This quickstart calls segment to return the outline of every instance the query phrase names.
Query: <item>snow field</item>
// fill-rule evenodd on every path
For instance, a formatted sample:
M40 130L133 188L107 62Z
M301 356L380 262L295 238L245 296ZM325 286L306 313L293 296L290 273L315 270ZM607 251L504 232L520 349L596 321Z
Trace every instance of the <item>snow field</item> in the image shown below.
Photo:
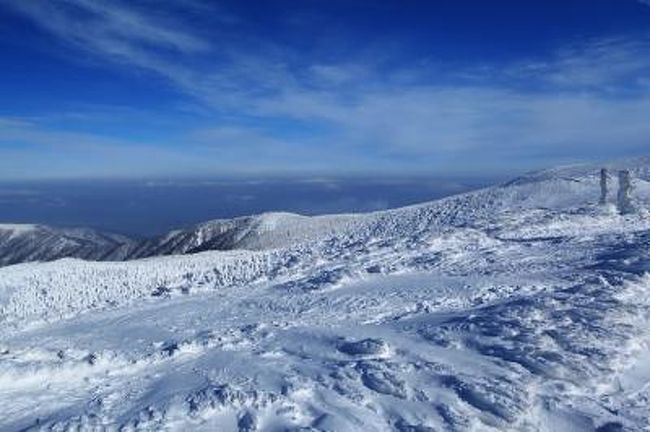
M152 258L126 262L88 262L70 259L43 264L23 264L0 269L0 430L166 430L283 431L287 430L384 431L633 431L650 429L650 296L650 221L644 210L624 217L596 204L599 181L590 169L571 167L536 174L507 185L387 212L315 218L282 214L257 217L220 229L245 250ZM648 171L641 160L636 162L638 206L648 208ZM203 230L201 242L216 238Z

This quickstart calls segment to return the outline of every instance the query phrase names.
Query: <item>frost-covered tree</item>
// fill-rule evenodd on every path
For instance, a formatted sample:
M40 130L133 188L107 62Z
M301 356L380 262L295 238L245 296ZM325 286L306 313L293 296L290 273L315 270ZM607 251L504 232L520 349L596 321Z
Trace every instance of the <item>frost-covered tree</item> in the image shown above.
M619 186L617 200L617 206L620 214L628 214L634 211L632 203L631 194L632 187L630 173L628 170L622 170L618 172Z
M607 200L608 192L608 172L606 168L602 168L600 172L600 185L601 191L600 204L602 205L606 204Z

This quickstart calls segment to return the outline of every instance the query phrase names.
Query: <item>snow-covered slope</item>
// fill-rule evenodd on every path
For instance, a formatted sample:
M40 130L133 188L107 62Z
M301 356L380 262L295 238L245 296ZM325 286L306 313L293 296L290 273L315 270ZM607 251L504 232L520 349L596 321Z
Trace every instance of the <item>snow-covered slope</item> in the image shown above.
M243 217L232 219L208 221L187 229L173 231L162 237L143 242L140 249L131 257L140 257L192 253L210 250L254 249L268 249L286 246L290 244L333 234L337 232L348 223L358 218L352 215L337 215L309 217L288 213L265 213L260 215Z
M415 227L425 224L427 229L433 226L455 226L478 222L503 209L562 208L570 205L579 206L595 202L599 196L599 176L600 165L576 165L535 172L516 179L500 187L485 189L432 202L400 209L363 214L335 215L308 217L287 213L272 213L226 220L216 220L203 223L189 229L173 231L162 237L145 242L131 257L141 257L218 250L244 249L255 250L271 249L333 236L358 236L360 232L389 230L400 236L411 227ZM635 197L643 203L650 200L650 157L609 163L605 165L614 173L618 169L629 169L635 180ZM613 177L611 186L613 202L618 180Z
M623 163L635 173L637 213L621 216L610 206L599 206L598 167L570 167L529 175L508 184L410 207L360 215L309 217L277 213L210 223L160 239L160 253L218 248L233 250L149 258L126 262L92 262L73 259L0 268L0 430L156 430L491 431L594 431L647 430L650 426L650 216L649 161L641 159Z

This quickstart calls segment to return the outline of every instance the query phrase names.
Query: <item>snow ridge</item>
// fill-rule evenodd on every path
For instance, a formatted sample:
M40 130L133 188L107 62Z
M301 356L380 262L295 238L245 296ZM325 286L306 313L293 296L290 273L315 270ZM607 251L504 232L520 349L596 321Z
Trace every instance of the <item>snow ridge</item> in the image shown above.
M8 225L0 226L0 266L35 261L50 261L67 257L104 261L117 261L166 255L188 254L212 250L231 250L235 249L264 250L304 243L330 236L356 235L359 230L393 230L397 236L406 231L402 225L411 224L428 230L432 224L445 225L471 224L503 209L562 208L569 206L583 206L594 202L597 193L599 165L578 165L536 172L516 179L499 188L490 188L406 208L365 214L335 215L309 217L286 213L272 213L229 219L208 221L186 229L175 230L157 238L142 241L87 229L60 229L31 225ZM650 158L639 158L605 164L610 170L629 169L635 180L635 196L643 203L650 199ZM615 190L617 179L613 177L611 190Z

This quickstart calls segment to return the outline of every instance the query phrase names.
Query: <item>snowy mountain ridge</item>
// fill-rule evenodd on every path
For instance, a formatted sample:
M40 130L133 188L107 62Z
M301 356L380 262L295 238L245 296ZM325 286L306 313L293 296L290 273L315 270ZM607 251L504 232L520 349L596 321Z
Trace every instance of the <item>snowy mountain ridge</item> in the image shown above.
M410 209L424 208L438 205L438 200L405 208L366 214L330 215L309 217L288 213L268 213L252 216L208 221L186 229L178 229L156 238L144 240L134 240L123 236L86 229L61 229L38 225L0 225L0 266L33 261L50 261L66 257L100 261L120 261L155 256L194 253L210 250L224 250L243 249L260 250L284 246L288 243L306 241L323 236L326 232L332 235L341 230L355 230L361 224L388 219L395 215L399 217ZM482 211L496 210L501 206L537 206L550 207L567 205L569 200L583 204L585 198L596 199L597 176L601 166L608 167L614 175L617 169L629 169L637 184L636 195L641 199L646 199L649 189L650 173L650 158L638 158L598 165L594 164L576 165L544 170L522 176L502 186L450 197L449 201L456 202L481 200ZM617 179L612 177L612 191L616 189ZM466 203L456 207L457 212L462 211ZM473 214L475 208L468 208L468 213ZM452 216L447 212L446 217Z
M91 260L101 260L106 259L121 260L129 256L133 242L127 238L119 235L99 232L91 229L75 228L54 228L42 225L22 224L0 224L0 266L33 261L46 261L71 256Z

